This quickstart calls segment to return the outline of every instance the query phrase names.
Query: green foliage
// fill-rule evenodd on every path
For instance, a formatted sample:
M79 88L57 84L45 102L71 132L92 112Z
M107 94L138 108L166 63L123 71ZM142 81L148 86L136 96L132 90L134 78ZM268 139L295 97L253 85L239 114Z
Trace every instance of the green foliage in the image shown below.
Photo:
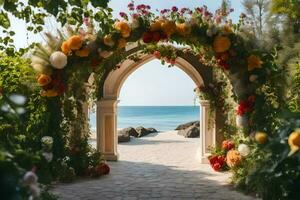
M235 176L239 180L235 180L240 188L249 192L255 191L263 199L280 199L295 200L299 198L300 172L299 165L300 167L300 154L299 152L289 157L288 154L290 150L287 141L288 136L300 126L299 115L298 118L291 119L287 119L283 125L270 137L267 144L265 145L258 146L254 148L242 167L236 172Z
M0 38L0 50L5 52L9 55L13 55L17 52L14 46L12 36L13 32L5 31L11 27L11 19L7 16L11 16L18 19L23 20L28 24L27 30L36 34L41 32L44 28L46 19L53 17L62 25L65 25L66 23L74 25L81 25L85 17L89 17L93 18L97 21L104 19L96 16L99 15L98 11L94 16L93 11L98 9L103 10L107 7L109 0L91 0L93 1L85 0L24 0L2 0L0 3L0 33L4 33ZM27 48L26 51L31 48Z

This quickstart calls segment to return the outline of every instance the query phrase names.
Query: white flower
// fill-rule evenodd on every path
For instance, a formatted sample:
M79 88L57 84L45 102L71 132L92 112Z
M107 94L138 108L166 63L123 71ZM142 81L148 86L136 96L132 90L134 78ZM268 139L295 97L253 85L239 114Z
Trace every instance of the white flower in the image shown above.
M238 151L241 155L241 156L245 157L245 156L249 155L250 151L250 149L248 145L244 144L240 144L238 147Z
M24 105L26 101L26 97L25 97L22 95L17 94L13 94L9 96L10 101L11 101L15 104L20 105Z
M38 179L38 178L34 172L30 171L29 171L27 172L26 172L23 178L23 182L24 180L25 185L29 186L30 185L36 184Z
M258 79L258 75L256 75L252 74L251 76L250 74L249 80L250 82L254 82Z
M67 56L63 53L59 51L55 51L57 52L52 53L49 60L50 60L51 65L55 68L57 69L61 69L65 67L67 64Z
M33 69L37 72L41 73L50 74L52 73L51 68L46 66L47 65L43 65L39 63L35 63L37 64L32 64Z
M47 162L51 162L53 158L53 153L43 152L42 154L46 160Z
M45 136L41 138L41 142L47 144L53 144L53 138L50 136Z
M41 192L41 191L37 184L32 184L34 185L30 185L29 189L30 188L31 195L33 198L34 199L39 197Z

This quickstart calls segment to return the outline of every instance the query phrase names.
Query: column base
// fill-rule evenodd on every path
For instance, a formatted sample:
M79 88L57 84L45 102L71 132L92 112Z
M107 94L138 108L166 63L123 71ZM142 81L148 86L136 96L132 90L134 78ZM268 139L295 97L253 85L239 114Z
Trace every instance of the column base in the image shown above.
M118 161L119 157L119 154L104 153L102 153L103 158L108 161Z
M201 148L200 147L197 149L196 158L201 164L209 164L209 162L208 157L211 155L209 154L201 155L202 151L201 153Z

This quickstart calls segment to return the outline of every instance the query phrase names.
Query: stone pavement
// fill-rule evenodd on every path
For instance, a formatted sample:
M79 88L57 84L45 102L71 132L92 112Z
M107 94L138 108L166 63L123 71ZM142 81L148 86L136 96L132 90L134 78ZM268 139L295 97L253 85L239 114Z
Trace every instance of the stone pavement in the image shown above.
M246 196L234 190L229 184L229 173L218 173L213 171L209 165L201 164L195 159L196 151L199 145L199 138L184 138L178 135L173 131L169 132L154 134L138 139L132 138L131 142L118 145L120 157L120 161L116 162L108 162L111 167L111 172L108 176L103 176L97 179L82 179L70 184L59 184L54 187L53 191L63 200L140 200L138 199L153 200L186 200L198 199L209 200L246 200L255 198Z

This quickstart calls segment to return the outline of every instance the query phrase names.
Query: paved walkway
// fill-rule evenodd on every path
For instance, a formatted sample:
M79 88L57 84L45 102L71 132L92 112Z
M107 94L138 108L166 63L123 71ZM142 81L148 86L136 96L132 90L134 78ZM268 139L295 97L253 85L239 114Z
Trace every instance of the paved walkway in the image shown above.
M152 199L163 200L186 200L198 199L209 200L249 200L254 198L244 195L233 190L229 183L229 174L219 173L214 172L208 165L201 165L195 158L195 154L199 144L199 139L187 139L177 135L174 131L157 134L137 139L133 138L131 142L119 145L120 161L116 162L110 162L111 170L111 174L97 179L91 179L79 180L74 183L68 184L60 184L55 187L54 192L59 195L60 199L73 200L130 200L143 199L148 200Z

